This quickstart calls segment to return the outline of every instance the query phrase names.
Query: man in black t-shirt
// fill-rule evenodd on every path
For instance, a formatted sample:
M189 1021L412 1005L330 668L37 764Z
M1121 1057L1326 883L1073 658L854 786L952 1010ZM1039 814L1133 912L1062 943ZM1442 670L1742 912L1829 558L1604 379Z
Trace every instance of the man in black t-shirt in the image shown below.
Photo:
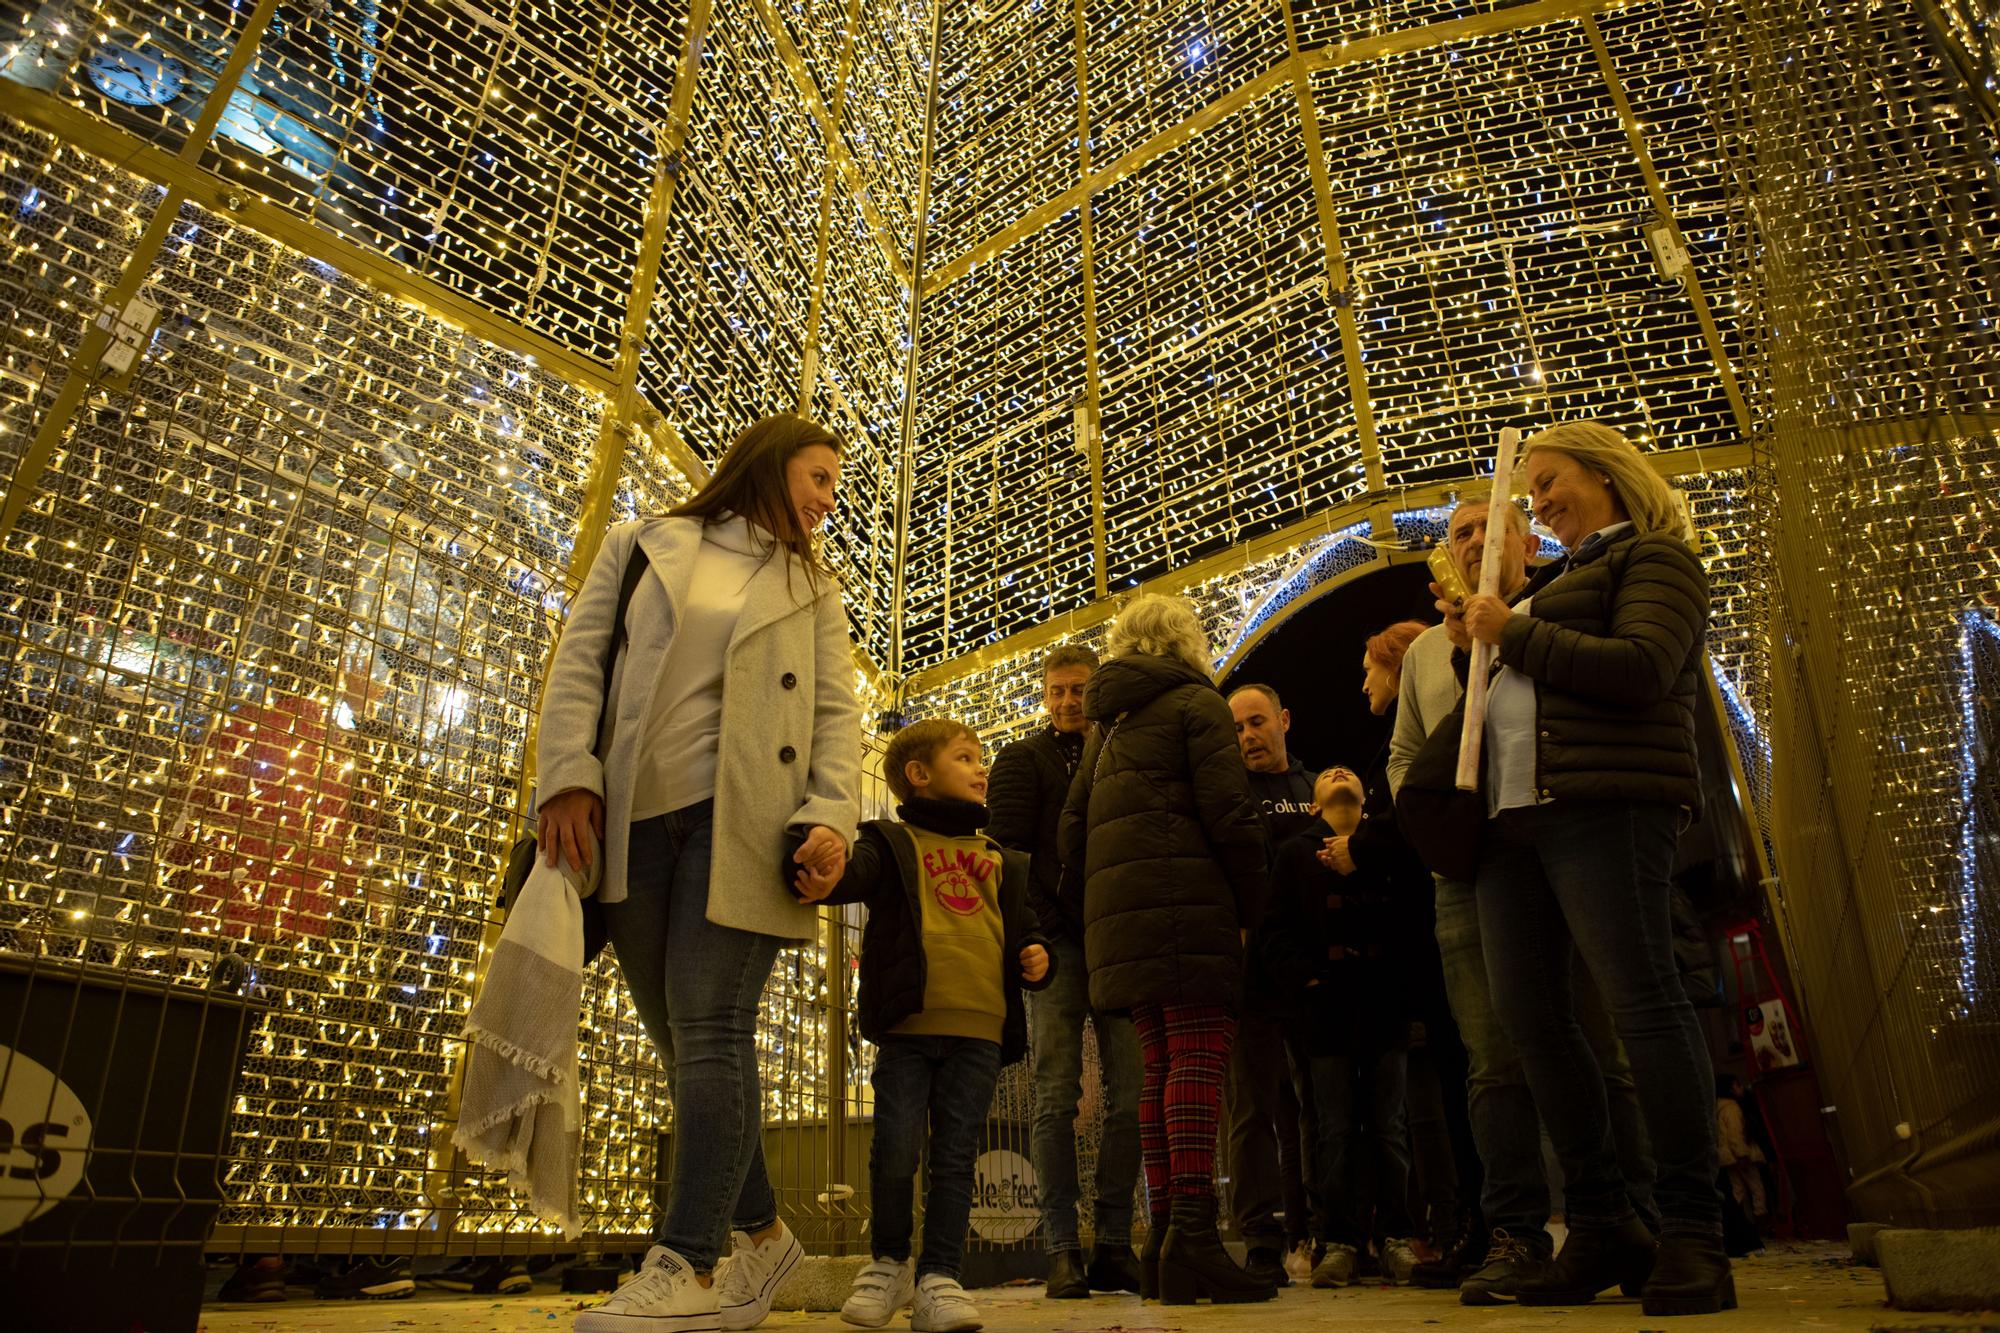
M1312 1242L1321 1208L1309 1200L1306 1182L1312 1178L1303 1152L1310 1139L1310 1106L1302 1100L1287 1048L1301 1046L1289 1038L1276 994L1266 985L1254 958L1246 958L1243 1011L1231 1052L1227 1098L1228 1154L1233 1219L1248 1252L1246 1269L1275 1285L1286 1285L1285 1254ZM1312 775L1288 750L1286 739L1291 719L1272 687L1256 684L1239 687L1228 698L1252 792L1261 804L1271 849L1315 822ZM1302 1265L1309 1271L1313 1256Z

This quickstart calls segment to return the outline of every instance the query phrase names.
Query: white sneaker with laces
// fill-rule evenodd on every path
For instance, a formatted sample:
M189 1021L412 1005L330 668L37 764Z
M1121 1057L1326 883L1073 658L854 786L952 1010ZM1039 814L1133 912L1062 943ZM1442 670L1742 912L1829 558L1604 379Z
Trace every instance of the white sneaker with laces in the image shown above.
M1396 1284L1407 1285L1412 1271L1421 1261L1409 1238L1387 1238L1382 1244L1379 1254L1380 1265L1384 1276Z
M914 1260L896 1261L875 1259L861 1269L854 1281L852 1293L841 1309L841 1317L846 1323L867 1328L881 1328L911 1303L915 1293Z
M640 1272L601 1304L578 1315L573 1333L721 1333L718 1285L704 1288L697 1280L691 1267L675 1252L661 1245L653 1245Z
M912 1333L970 1333L983 1327L983 1318L956 1278L940 1273L932 1273L924 1276L916 1285L911 1324Z
M803 1259L803 1249L793 1232L780 1219L777 1233L758 1244L745 1232L732 1231L734 1252L716 1268L715 1285L719 1293L721 1328L727 1333L736 1333L755 1328L768 1317L773 1299L786 1279Z
M1315 1247L1313 1241L1308 1240L1297 1243L1288 1250L1284 1262L1284 1268L1295 1283L1305 1283L1310 1279L1314 1266Z

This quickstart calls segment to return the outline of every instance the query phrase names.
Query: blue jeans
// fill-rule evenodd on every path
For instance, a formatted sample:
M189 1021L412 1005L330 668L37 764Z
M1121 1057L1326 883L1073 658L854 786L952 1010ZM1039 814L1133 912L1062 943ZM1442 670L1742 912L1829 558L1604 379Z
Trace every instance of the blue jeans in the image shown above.
M1695 1013L1680 983L1673 955L1669 900L1679 810L1656 802L1559 802L1504 811L1488 823L1478 878L1479 920L1494 1006L1518 1054L1564 1171L1567 1215L1573 1224L1615 1224L1634 1213L1613 1145L1604 1074L1577 1019L1571 960L1580 956L1601 993L1627 1055L1657 1165L1654 1193L1663 1233L1720 1232L1711 1066Z
M876 1097L870 1160L873 1258L901 1262L910 1258L912 1246L914 1181L925 1144L928 1121L929 1179L925 1202L924 1243L917 1276L938 1273L957 1278L962 1267L980 1133L992 1101L1001 1065L998 1043L970 1038L889 1035L879 1042L871 1083Z
M658 1242L679 1254L698 1272L711 1271L731 1228L752 1232L773 1224L778 1213L762 1150L761 1103L754 1038L762 993L784 940L717 925L707 919L714 803L708 801L631 824L627 899L604 905L607 932L634 1003L666 1070L676 1129L668 1199Z
M1435 900L1436 934L1443 964L1447 999L1468 1056L1468 1110L1474 1140L1485 1175L1479 1203L1485 1226L1547 1246L1551 1193L1541 1154L1539 1116L1518 1054L1500 1021L1489 982L1480 926L1479 902L1472 884L1437 878ZM1653 1225L1658 1221L1651 1194L1655 1170L1627 1058L1586 970L1575 968L1576 1015L1603 1075L1616 1155L1635 1211Z
M1137 1032L1128 1016L1098 1014L1089 1005L1087 966L1081 941L1064 938L1049 946L1055 971L1051 985L1030 997L1034 1063L1035 1109L1031 1149L1040 1187L1046 1246L1049 1253L1080 1250L1077 1208L1079 1189L1075 1124L1081 1092L1084 1022L1087 1017L1096 1029L1104 1110L1103 1128L1096 1161L1095 1242L1108 1247L1130 1246L1134 1193L1139 1170L1138 1098L1143 1077Z
M1324 1240L1365 1250L1369 1242L1411 1236L1414 1231L1408 1207L1410 1164L1406 1119L1407 1051L1401 1046L1358 1056L1312 1056L1310 1065L1318 1134L1317 1160L1331 1225Z

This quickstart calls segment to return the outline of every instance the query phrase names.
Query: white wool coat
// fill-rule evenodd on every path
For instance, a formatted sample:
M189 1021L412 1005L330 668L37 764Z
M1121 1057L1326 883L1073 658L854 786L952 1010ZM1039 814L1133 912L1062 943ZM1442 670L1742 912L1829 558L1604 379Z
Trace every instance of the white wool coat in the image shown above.
M814 597L806 573L779 551L752 579L726 654L707 918L716 924L796 940L815 938L817 909L796 901L781 876L787 829L828 826L852 845L859 813L860 725L852 647L838 583L823 578ZM539 720L536 784L538 802L577 788L599 794L607 807L601 900L616 903L626 897L629 831L637 756L677 617L688 591L702 530L698 519L657 518L615 525L576 597L550 667ZM600 697L623 571L636 542L650 559L650 572L635 591L627 615L628 642L616 668L608 703ZM608 726L611 744L601 763L592 748Z

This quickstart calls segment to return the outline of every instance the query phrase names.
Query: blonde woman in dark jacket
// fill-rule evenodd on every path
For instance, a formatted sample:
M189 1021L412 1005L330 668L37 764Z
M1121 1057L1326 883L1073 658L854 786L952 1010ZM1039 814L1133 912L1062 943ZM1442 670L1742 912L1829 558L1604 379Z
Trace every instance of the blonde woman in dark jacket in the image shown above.
M1498 648L1484 735L1487 819L1476 881L1480 923L1493 998L1564 1167L1569 1236L1560 1255L1516 1292L1522 1304L1579 1304L1611 1286L1640 1290L1647 1316L1711 1313L1736 1303L1723 1247L1707 1051L1674 964L1669 906L1670 879L1679 827L1700 805L1692 714L1708 608L1707 583L1671 494L1637 450L1609 427L1565 422L1525 441L1522 473L1537 517L1570 551L1565 561L1540 571L1513 606L1492 595L1440 606L1460 647L1481 640ZM1571 941L1607 1002L1627 1052L1658 1164L1659 1245L1631 1208L1609 1134L1604 1082L1571 1007Z
M1139 1033L1143 1066L1139 1122L1152 1225L1141 1261L1142 1289L1171 1303L1190 1304L1204 1294L1221 1303L1271 1299L1275 1289L1245 1274L1224 1251L1216 1234L1213 1174L1217 1113L1241 987L1245 928L1260 917L1266 881L1265 836L1234 735L1234 718L1208 676L1207 644L1192 606L1180 598L1146 596L1125 607L1109 637L1110 660L1093 675L1085 691L1085 712L1098 726L1072 784L1059 832L1064 863L1083 877L1084 944L1093 1008L1106 1013L1129 1012Z

